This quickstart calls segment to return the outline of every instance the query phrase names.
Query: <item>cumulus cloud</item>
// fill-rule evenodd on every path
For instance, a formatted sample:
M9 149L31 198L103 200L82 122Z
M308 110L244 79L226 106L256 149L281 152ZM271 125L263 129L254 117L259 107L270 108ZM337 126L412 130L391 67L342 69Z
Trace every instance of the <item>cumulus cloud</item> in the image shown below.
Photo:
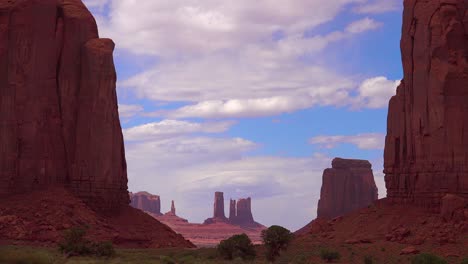
M119 112L119 116L122 118L130 118L136 115L140 114L144 112L144 108L140 105L135 105L119 104L118 107Z
M140 141L169 138L177 137L178 136L196 133L219 133L227 131L235 122L231 121L215 122L197 123L175 120L162 120L164 121L150 123L137 126L126 129L123 130L125 140L130 141Z
M156 101L194 102L173 111L160 111L152 114L156 116L166 116L172 118L201 117L205 118L238 117L253 117L274 115L291 112L316 106L345 106L351 99L350 93L358 85L354 80L339 75L324 67L301 62L297 59L306 54L316 54L323 50L329 43L339 41L378 27L379 23L367 18L352 23L342 31L337 31L308 38L301 36L291 36L265 46L259 45L248 45L243 49L235 52L235 56L222 54L216 54L195 59L185 60L159 65L155 68L137 75L121 83L123 87L131 88L138 96Z
M346 27L346 31L353 34L365 32L366 31L375 29L383 25L379 22L378 22L373 19L367 17L363 19L353 22Z
M378 133L369 133L365 134L361 134L348 136L341 135L335 136L317 136L310 139L308 143L318 145L325 148L333 148L340 144L352 144L356 146L360 149L368 150L372 149L383 150L385 143L385 135Z
M248 0L228 1L199 1L177 0L170 1L164 0L140 1L136 5L134 0L111 0L109 14L100 18L99 22L102 36L111 37L122 47L136 53L152 54L164 57L177 55L182 51L186 54L204 54L229 49L238 48L246 43L251 43L268 40L275 31L282 31L289 35L302 34L304 30L315 27L331 20L344 8L350 4L363 2L363 0L337 0L324 2L320 0L278 0L274 1L262 0L253 2ZM310 15L310 10L314 10L314 15ZM92 3L98 0L87 0Z
M279 224L295 229L302 227L316 216L316 204L318 200L321 182L321 176L323 169L329 166L331 159L325 155L316 154L310 157L300 158L276 157L265 156L249 157L244 155L257 146L254 143L239 139L222 139L206 138L194 140L186 138L181 140L165 140L127 146L127 158L129 166L129 188L134 191L145 190L161 195L164 209L168 208L170 200L175 199L180 214L194 222L201 222L212 214L212 199L214 191L224 191L226 199L253 197L253 210L256 220L266 225ZM294 216L287 220L281 217L282 214L271 214L273 208L277 212L289 212L292 203L302 209L294 212Z
M364 3L354 8L355 12L365 14L375 14L382 13L399 10L400 9L402 5L402 1L392 0L375 0L373 1Z
M371 78L366 80L362 82L358 89L359 95L354 105L355 108L360 108L364 107L369 108L380 108L387 107L389 100L392 96L396 94L396 89L401 81L397 80L395 81L389 80L385 77L381 76L379 77Z

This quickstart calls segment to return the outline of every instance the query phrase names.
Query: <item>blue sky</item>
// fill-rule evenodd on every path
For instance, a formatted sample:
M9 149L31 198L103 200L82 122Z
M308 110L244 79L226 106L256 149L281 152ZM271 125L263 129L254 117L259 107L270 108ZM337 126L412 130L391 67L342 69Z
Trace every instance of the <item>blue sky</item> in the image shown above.
M221 1L201 0L84 0L98 21L101 37L111 37L116 43L115 60L118 76L119 109L124 133L131 191L148 191L161 196L164 210L169 210L170 200L175 200L178 213L193 222L200 222L211 216L214 191L224 191L226 199L253 197L253 213L256 220L266 225L278 224L296 230L315 218L323 170L330 166L333 157L369 159L372 163L381 198L385 195L382 172L383 140L386 129L387 104L402 76L399 46L401 23L401 0L338 0L334 1L304 0Z

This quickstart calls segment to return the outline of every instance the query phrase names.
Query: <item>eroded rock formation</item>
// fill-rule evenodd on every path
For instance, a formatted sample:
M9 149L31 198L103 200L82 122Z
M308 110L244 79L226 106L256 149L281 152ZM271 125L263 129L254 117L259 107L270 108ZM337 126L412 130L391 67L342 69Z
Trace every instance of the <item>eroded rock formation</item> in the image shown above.
M194 245L167 227L141 211L130 207L127 186L127 172L123 140L117 107L116 76L113 59L114 43L109 39L100 39L94 18L80 0L12 0L0 2L0 236L2 240L10 240L49 244L59 240L64 230L73 226L90 225L90 240L108 240L119 246L140 247L190 247Z
M229 223L236 225L238 225L244 227L261 227L262 225L254 221L254 220L251 208L251 197L247 198L240 199L236 202L235 200L231 200L231 207L229 219Z
M468 198L468 42L468 3L464 0L451 0L431 1L405 0L401 43L404 77L394 97L389 101L388 126L385 149L385 167L387 195L394 203L413 203L427 207L438 209L442 197L448 193Z
M324 169L320 199L318 205L317 217L331 219L343 215L352 211L358 209L368 206L373 202L378 199L378 191L375 183L371 165L369 161L363 160L356 160L336 158L332 161L332 168Z
M114 47L112 40L99 38L95 20L80 0L47 0L39 1L3 1L0 5L0 123L0 196L25 193L46 188L52 185L65 185L78 196L100 212L112 212L129 203L127 188L126 165L122 133L118 115L115 85L116 77L112 55Z
M223 192L215 192L214 202L213 209L214 207L213 217L211 218L206 219L204 223L207 224L218 222L226 222L229 220L225 217L224 206L224 196Z
M131 206L138 209L157 215L162 215L161 212L161 205L160 196L156 195L153 195L147 192L139 192L134 194L130 193L131 202Z

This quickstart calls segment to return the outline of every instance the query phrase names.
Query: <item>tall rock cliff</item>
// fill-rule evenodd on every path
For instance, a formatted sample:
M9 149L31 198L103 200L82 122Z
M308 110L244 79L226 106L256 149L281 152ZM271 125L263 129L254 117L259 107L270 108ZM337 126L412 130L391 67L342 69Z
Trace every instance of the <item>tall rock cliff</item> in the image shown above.
M43 189L52 185L65 185L79 197L100 212L113 212L129 202L127 187L126 165L122 133L118 115L115 85L116 77L112 55L114 47L112 40L99 38L95 20L80 0L45 0L39 1L25 0L23 1L1 1L0 7L0 196L29 192Z
M385 178L388 198L396 203L412 203L437 209L443 196L448 193L468 198L468 19L468 4L466 0L443 0L437 1L405 0L401 46L404 76L395 96L389 101L388 126L384 156Z
M130 193L131 205L133 207L150 213L156 215L162 215L161 212L161 205L160 196L156 195L153 195L147 192L139 192L137 193Z
M378 199L378 191L375 182L370 162L365 160L355 160L336 158L332 161L332 168L324 169L320 199L318 205L317 217L322 218L331 219L343 215L352 211L358 209L368 206L373 202Z

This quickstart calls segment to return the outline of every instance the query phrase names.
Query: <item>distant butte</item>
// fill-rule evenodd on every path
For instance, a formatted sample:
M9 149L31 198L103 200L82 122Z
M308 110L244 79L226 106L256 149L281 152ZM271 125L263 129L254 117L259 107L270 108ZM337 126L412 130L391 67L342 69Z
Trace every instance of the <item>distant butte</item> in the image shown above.
M209 218L202 224L191 223L186 219L179 217L176 213L175 202L172 201L170 211L162 215L145 211L150 215L168 226L185 237L198 246L207 246L211 247L217 245L221 240L226 239L233 235L245 233L249 236L253 243L257 244L261 244L261 233L266 227L254 221L251 210L251 198L239 199L237 204L235 200L231 200L230 215L226 219L224 212L224 194L221 192L215 192L215 201L213 205L214 210L213 213L216 217ZM136 208L144 210L139 204L135 204ZM147 193L144 194L148 196L157 196Z
M336 158L332 161L332 168L325 169L323 173L322 185L320 199L318 203L317 217L320 218L332 219L336 217L344 215L352 211L363 208L371 204L378 199L378 190L375 183L373 173L370 162L365 160L356 160Z

